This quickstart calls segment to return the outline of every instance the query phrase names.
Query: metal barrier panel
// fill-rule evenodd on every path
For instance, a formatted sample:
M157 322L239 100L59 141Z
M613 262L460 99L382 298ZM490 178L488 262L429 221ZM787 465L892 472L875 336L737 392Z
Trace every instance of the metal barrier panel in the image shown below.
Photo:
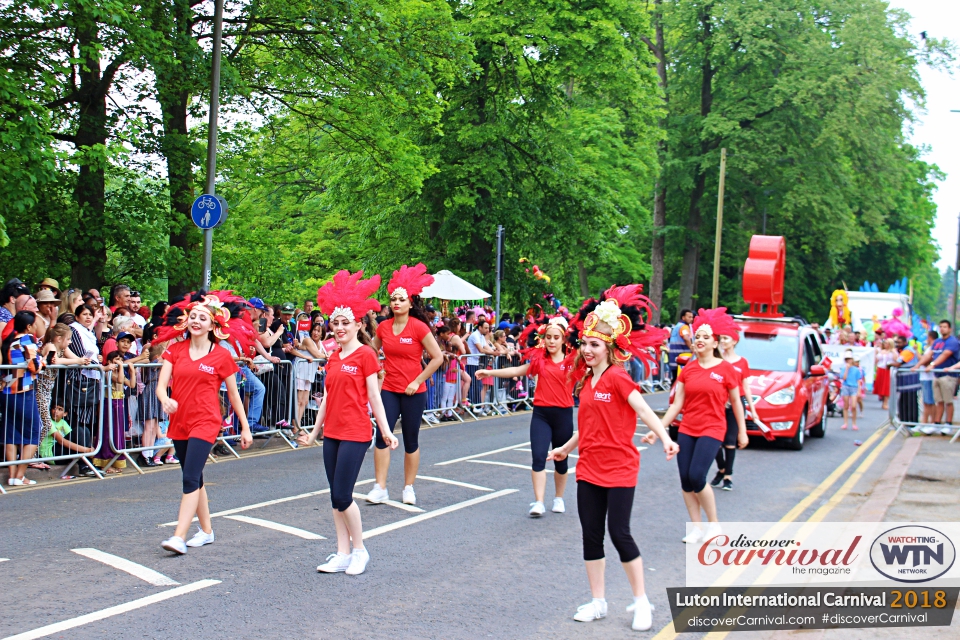
M33 378L29 389L21 393L9 393L9 382L21 372L29 372L26 365L0 365L0 377L7 379L0 394L0 419L3 423L3 445L4 457L0 466L7 467L35 462L67 463L60 476L64 476L81 460L85 470L90 469L96 477L103 478L92 462L92 455L99 447L102 441L103 399L100 367L95 365L77 366L49 365L40 370ZM16 447L16 458L7 459L7 445ZM7 482L5 477L0 485L0 493L4 493Z
M954 432L950 442L955 442L960 436L960 430L956 425L942 421L953 404L958 386L956 375L960 372L937 369L931 371L891 368L889 412L891 424L899 431L913 431L919 429L924 433L932 434L938 431L944 435ZM944 399L943 415L940 422L923 420L927 415L927 410L932 411L934 420L936 420L937 405L935 401L937 397ZM927 379L926 373L932 373L933 379ZM939 373L952 375L935 375Z
M457 358L445 357L443 363L427 382L427 405L423 419L429 423L441 421L463 421L460 411L464 373L460 362Z

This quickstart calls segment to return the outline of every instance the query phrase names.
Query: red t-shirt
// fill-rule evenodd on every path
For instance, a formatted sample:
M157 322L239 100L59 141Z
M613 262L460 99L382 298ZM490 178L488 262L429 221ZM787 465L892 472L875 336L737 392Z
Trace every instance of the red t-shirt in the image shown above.
M741 397L745 396L743 389L745 380L750 376L750 367L747 359L741 356L739 360L729 363L738 375L737 386Z
M189 352L190 340L170 343L161 357L172 364L171 398L179 403L178 411L171 415L167 437L177 440L196 438L213 443L219 435L222 424L219 393L222 382L228 377L237 373L238 368L228 350L216 344L212 350L197 360L191 360Z
M729 390L737 388L741 377L731 364L725 361L708 369L702 368L697 360L692 360L681 372L677 382L684 384L685 398L683 408L683 417L679 432L694 437L708 436L723 441L726 430L725 405L729 400Z
M394 335L393 326L394 318L389 318L377 326L377 335L381 342L384 355L384 365L385 375L382 390L404 394L408 385L416 379L423 371L422 360L423 348L422 339L431 332L429 328L424 322L408 316L407 323L399 335ZM422 382L416 393L426 392L426 384Z
M576 478L603 487L636 487L641 457L633 441L638 416L628 403L629 394L640 388L623 368L614 365L607 368L600 377L599 382L593 388L593 375L588 375L580 393L580 405L577 419L579 432L579 460L576 466Z
M379 362L377 354L370 346L362 345L343 359L340 349L331 355L325 368L326 373L325 386L326 410L324 424L324 436L342 440L361 442L369 442L372 437L371 423L369 418L366 380L369 375L379 373Z
M569 380L570 362L565 360L555 364L548 353L542 358L531 361L527 376L539 375L534 398L534 406L551 407L573 407L573 390L575 383Z

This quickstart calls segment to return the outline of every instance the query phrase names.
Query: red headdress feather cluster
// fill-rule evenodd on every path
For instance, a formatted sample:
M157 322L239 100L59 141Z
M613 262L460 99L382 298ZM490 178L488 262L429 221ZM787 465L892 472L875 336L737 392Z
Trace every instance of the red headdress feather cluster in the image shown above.
M391 279L388 284L387 288L388 294L392 296L398 289L402 290L406 297L419 296L424 288L434 283L435 279L434 276L427 273L427 268L423 263L419 263L411 268L404 264L399 270L394 271Z
M524 329L518 338L518 344L523 346L520 351L521 355L529 362L528 375L535 375L539 373L542 362L547 355L545 346L542 339L547 330L551 326L557 327L565 337L568 330L568 321L563 315L546 315L538 304L539 313Z
M642 295L642 285L638 284L620 286L612 286L601 295L600 300L590 299L585 302L573 324L575 338L579 338L578 332L585 336L598 338L614 346L614 353L617 360L625 363L632 355L652 366L656 366L656 358L649 352L651 348L658 352L668 335L668 331L647 325L647 318L655 306L646 296ZM613 330L612 336L599 331L596 326L602 322Z
M232 340L239 348L239 353L249 354L257 337L245 307L247 303L243 297L235 295L229 290L207 292L200 291L189 293L181 300L172 304L167 308L162 325L155 330L153 338L154 343L166 342L183 337L190 311L198 307L203 307L209 312L214 326L213 330L216 337L222 340Z
M727 309L724 307L719 307L715 309L699 309L692 328L694 334L704 325L709 326L713 335L718 336L724 335L732 338L735 340L739 340L739 327L730 315L726 313Z
M347 270L341 270L328 282L318 289L317 302L321 311L332 319L338 315L343 315L351 320L358 320L370 311L379 311L382 307L377 300L371 297L380 287L381 279L378 274L367 280L362 280L363 270L352 274Z

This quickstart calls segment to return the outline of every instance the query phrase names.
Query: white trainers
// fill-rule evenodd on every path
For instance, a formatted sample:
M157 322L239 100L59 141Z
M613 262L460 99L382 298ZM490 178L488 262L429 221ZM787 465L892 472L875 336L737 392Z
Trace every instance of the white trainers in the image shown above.
M641 602L635 602L634 611L634 615L632 623L632 629L636 631L644 631L649 630L652 626L652 608L645 596Z
M416 503L416 495L414 490L413 485L406 485L403 490L402 495L402 501L404 504L415 505Z
M590 602L579 607L574 617L574 621L589 622L604 618L607 614L607 603L604 601L599 601L595 599Z
M681 539L683 543L690 544L695 544L700 542L703 538L703 532L700 528L694 527L691 532Z
M534 517L538 517L542 516L545 512L545 507L543 503L539 501L535 501L530 504L529 516Z
M348 575L358 575L364 572L369 561L369 552L365 549L354 549L351 555L350 563L345 572Z
M343 572L350 566L352 558L352 554L346 554L337 552L339 553L333 553L328 556L325 563L317 567L318 572L330 573Z
M553 503L552 512L557 513L565 513L565 505L562 497L555 497Z
M430 424L438 424L438 420L436 416L432 414L424 414L424 417L426 421Z
M704 540L708 540L714 537L722 534L721 526L717 523L709 523L703 537Z
M387 489L380 487L376 482L366 498L366 502L374 504L379 504L384 502L389 499L389 495Z
M634 612L636 607L636 601L634 601L626 607L626 611L629 612ZM655 607L653 603L649 603L649 600L648 602L649 608L651 612L655 610Z
M200 547L214 542L215 538L213 531L208 534L198 527L198 531L190 540L186 542L186 547Z
M173 536L160 543L163 549L170 551L179 555L183 555L187 553L187 548L183 539L177 536Z

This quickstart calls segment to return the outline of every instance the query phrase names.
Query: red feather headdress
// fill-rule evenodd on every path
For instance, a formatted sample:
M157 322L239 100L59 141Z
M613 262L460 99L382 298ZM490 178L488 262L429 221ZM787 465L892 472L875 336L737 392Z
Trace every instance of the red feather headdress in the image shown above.
M203 308L210 316L213 322L213 332L218 339L225 340L233 337L246 353L252 345L251 334L255 335L250 319L243 311L247 301L242 297L234 295L231 290L208 292L199 291L189 293L181 300L172 304L167 308L162 325L154 333L153 342L158 343L179 339L184 336L190 312L196 308Z
M332 320L335 316L342 315L352 321L361 319L368 311L379 311L382 307L377 300L371 297L380 287L381 279L378 274L367 280L362 280L363 270L352 274L347 270L341 270L334 276L332 281L326 283L317 292L317 302L320 310Z
M702 327L706 325L711 331L712 335L717 336L725 335L739 341L739 327L730 315L726 313L727 309L724 307L719 307L715 309L699 309L698 314L693 324L692 330L694 334Z
M387 290L390 297L396 293L400 293L407 298L420 295L424 288L434 283L435 279L433 275L428 274L426 266L422 263L419 263L411 268L404 264L399 270L394 271L391 279L388 284Z
M620 286L612 286L601 295L600 300L590 299L586 301L578 314L574 326L583 336L597 338L613 346L615 359L624 363L634 356L650 365L656 365L656 360L648 349L653 348L657 353L668 336L668 331L647 325L649 314L655 306L647 297L642 295L642 285L638 284ZM597 329L601 321L613 330L611 335Z
M524 345L519 352L530 364L527 375L536 375L540 370L541 363L547 355L543 337L549 327L554 326L560 330L562 335L566 335L569 327L567 319L561 315L545 315L540 307L539 315L533 318L532 322L525 327L518 338L518 345Z

